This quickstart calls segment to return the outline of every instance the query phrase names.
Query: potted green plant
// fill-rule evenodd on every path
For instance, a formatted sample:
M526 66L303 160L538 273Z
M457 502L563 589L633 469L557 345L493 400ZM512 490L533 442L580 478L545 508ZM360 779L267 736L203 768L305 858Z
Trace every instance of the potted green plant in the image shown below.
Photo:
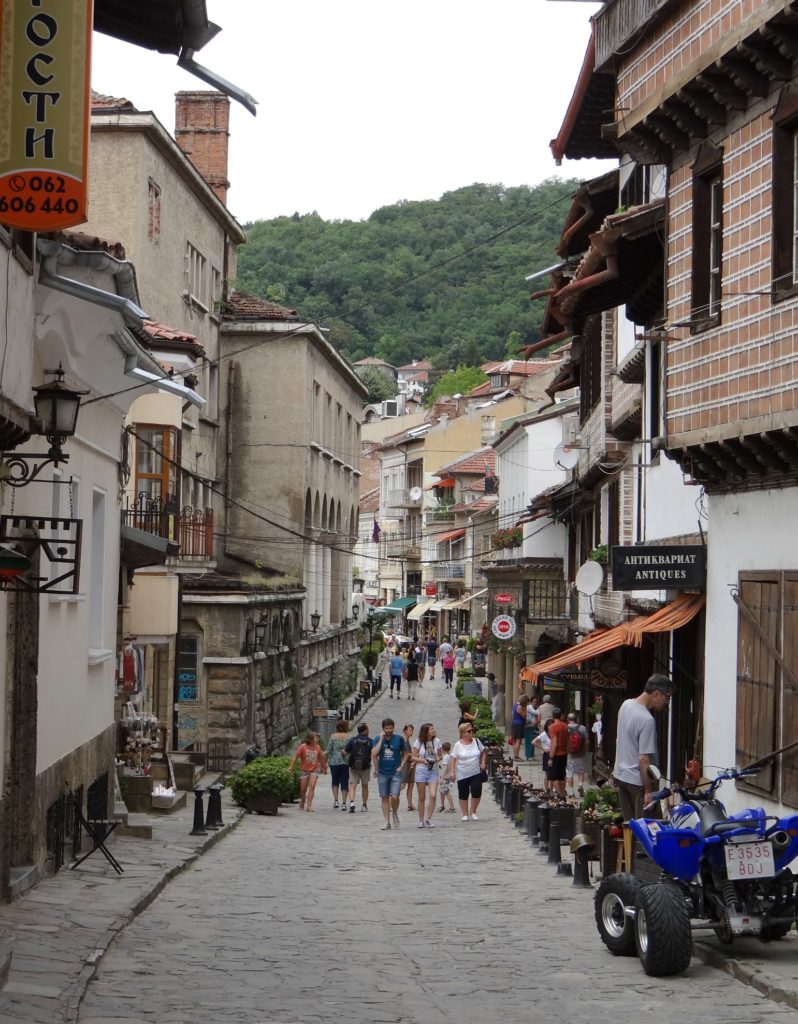
M297 798L299 793L299 769L289 770L287 757L262 757L255 759L232 776L228 783L234 801L251 813L266 814L276 814L281 803L290 801Z

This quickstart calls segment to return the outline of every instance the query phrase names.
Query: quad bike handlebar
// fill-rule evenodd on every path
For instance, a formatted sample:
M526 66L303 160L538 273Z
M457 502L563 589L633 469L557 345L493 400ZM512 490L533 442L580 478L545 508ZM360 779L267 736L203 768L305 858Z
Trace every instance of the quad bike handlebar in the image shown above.
M721 770L709 784L709 788L704 792L687 789L678 783L674 783L653 794L644 809L649 809L658 801L665 799L671 795L676 794L686 799L695 800L709 800L713 798L716 791L724 781L756 775L761 771L761 766L757 767L752 766L747 768L731 768Z

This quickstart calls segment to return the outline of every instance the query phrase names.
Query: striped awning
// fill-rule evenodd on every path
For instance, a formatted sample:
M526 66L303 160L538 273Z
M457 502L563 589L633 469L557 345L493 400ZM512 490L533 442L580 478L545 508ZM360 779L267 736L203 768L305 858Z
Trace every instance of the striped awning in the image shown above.
M430 612L437 612L451 608L455 604L457 599L447 598L435 602L428 610Z
M641 616L610 629L593 631L583 641L544 660L528 666L521 671L520 678L533 683L541 676L548 675L596 657L612 649L625 645L641 647L645 633L670 632L685 625L705 606L706 594L682 594L675 600L651 615Z
M430 600L419 603L408 613L407 618L410 621L419 621L426 611L430 611L435 602L434 600Z

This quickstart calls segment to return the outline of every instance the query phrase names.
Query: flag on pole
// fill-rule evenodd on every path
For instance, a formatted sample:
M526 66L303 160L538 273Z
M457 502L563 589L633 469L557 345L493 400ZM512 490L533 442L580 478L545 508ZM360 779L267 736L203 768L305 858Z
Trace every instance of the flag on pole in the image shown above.
M378 521L374 518L372 536L372 541L375 543L379 543L381 535L381 530Z

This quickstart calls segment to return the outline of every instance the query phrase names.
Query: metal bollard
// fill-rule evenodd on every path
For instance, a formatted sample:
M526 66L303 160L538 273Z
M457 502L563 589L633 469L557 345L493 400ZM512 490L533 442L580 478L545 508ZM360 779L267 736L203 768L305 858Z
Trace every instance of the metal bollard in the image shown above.
M550 810L549 805L543 804L538 807L539 827L538 853L541 855L547 855L549 846L549 832Z
M527 836L533 843L538 831L538 809L540 802L536 797L529 797L526 802L529 812L527 820Z
M204 828L211 831L216 831L219 827L216 822L216 816L214 796L214 786L210 785L207 790L208 797L207 802L207 808L205 817Z
M574 837L571 841L570 848L574 855L573 876L573 887L591 888L593 887L589 879L589 853L593 845L588 836L581 834Z
M560 830L558 824L549 824L548 851L548 864L559 865L561 862L560 839Z
M215 828L220 828L225 827L222 819L221 794L224 787L221 783L215 783L209 787L209 806L208 813L210 816L212 807L213 824ZM208 824L206 820L206 828Z
M355 714L359 713L362 707L362 699L360 695L355 697L354 706Z
M204 819L203 796L206 790L202 787L196 787L193 791L195 795L194 815L193 824L191 835L208 835L204 825Z

